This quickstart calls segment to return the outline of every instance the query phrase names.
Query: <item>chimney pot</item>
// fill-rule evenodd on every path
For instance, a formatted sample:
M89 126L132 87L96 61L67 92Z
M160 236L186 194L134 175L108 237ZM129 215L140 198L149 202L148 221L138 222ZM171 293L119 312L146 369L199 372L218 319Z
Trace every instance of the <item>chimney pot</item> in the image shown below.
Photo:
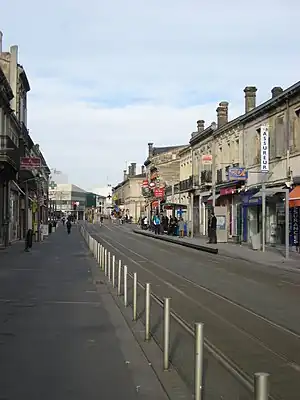
M229 103L225 101L223 101L219 103L219 106L216 111L217 111L217 120L218 128L225 125L227 122L228 124L228 107Z
M136 174L136 163L131 163L131 170L132 176L135 176Z
M256 107L256 96L257 88L254 86L248 86L244 88L245 98L245 113L247 113L249 112Z
M148 143L148 157L150 158L153 154L153 143L149 142L151 143Z
M272 95L272 98L274 98L281 94L283 91L284 90L280 87L273 87L271 91Z
M2 53L3 49L3 34L1 30L0 32L0 55Z
M123 171L123 180L125 181L127 178L127 173L126 169L124 170Z
M132 169L131 165L129 166L128 167L128 177L131 177L132 173Z
M197 123L197 128L198 132L202 132L204 129L205 121L203 120L198 120Z

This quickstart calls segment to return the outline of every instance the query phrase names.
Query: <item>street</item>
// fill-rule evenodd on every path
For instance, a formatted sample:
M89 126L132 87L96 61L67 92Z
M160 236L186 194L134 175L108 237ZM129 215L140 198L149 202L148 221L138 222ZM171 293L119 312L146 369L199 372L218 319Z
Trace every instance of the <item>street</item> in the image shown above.
M295 271L290 271L259 265L239 259L205 253L145 237L132 233L130 227L111 224L101 227L89 224L88 228L95 237L128 266L129 271L137 272L140 283L151 282L152 292L160 298L172 297L172 309L191 326L196 322L203 322L205 326L205 335L208 340L227 360L232 369L237 369L244 378L251 380L255 372L270 372L271 396L275 399L295 400L299 398L300 386L299 376L300 366L300 325L298 304L300 287L300 274ZM229 383L229 378L217 363L213 364L213 360L208 360L208 380L214 381L214 386L221 379L220 386L227 384L233 392L241 394L242 388L233 389L235 379ZM190 349L186 348L177 357L178 369L187 382L193 371L186 358ZM243 398L250 398L246 393L242 393Z
M0 398L12 400L60 400L105 399L109 400L141 398L147 400L157 399L164 400L168 398L139 347L118 308L110 295L99 274L99 269L83 242L76 225L73 229L71 235L67 235L65 227L60 226L58 230L42 243L34 243L31 253L24 253L24 243L17 243L7 250L0 253L0 282L1 286L0 307Z

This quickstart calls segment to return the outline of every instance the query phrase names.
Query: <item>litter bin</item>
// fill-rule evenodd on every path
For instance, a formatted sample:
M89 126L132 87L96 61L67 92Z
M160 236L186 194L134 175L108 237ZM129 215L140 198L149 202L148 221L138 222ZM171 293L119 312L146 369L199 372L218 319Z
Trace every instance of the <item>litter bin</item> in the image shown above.
M49 236L52 232L52 225L51 221L48 225L49 232Z

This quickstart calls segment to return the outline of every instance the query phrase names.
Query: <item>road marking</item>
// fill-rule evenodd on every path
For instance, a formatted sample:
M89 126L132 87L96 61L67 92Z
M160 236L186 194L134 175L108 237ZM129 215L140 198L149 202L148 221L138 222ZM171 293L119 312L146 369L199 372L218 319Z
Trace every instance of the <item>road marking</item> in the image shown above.
M188 283L230 304L240 309L261 320L279 330L281 330L299 339L300 339L300 335L298 333L294 332L287 328L282 326L255 312L231 300L230 299L194 282L187 278L161 265L138 253L124 245L115 239L109 238L115 242L128 251L149 262L155 265L159 268L178 278L183 280ZM147 269L120 250L108 241L102 237L101 239L118 252L127 258L135 264L140 266L144 270L154 276L161 281L167 283L160 278L153 272ZM196 301L189 297L188 297L192 301ZM210 313L211 311L209 308L208 310ZM223 318L220 315L219 318ZM197 303L201 306L203 305Z
M299 283L295 283L283 280L279 281L281 282L292 286L299 287L300 287L300 284Z
M297 371L300 366L296 363L288 359L285 355L278 353L272 349L258 338L249 333L243 329L232 323L193 298L192 298L185 293L168 282L159 277L153 272L147 269L110 243L102 237L101 239L105 242L112 248L120 254L124 256L133 263L137 265L148 273L153 276L164 284L170 287L181 294L184 297L201 308L205 310L209 313L215 316L215 317L255 342L263 348L282 360L286 362L289 367ZM191 284L204 290L239 308L255 316L256 318L261 319L265 322L298 338L300 338L300 335L288 330L287 328L282 327L271 321L241 306L222 296L215 293L210 290L195 283L173 272L168 270L172 274L191 283ZM129 251L132 251L118 242L118 241L114 240ZM157 264L160 269L167 270L158 264ZM152 263L156 265L156 263L152 261ZM131 252L137 254L137 253L133 251ZM143 256L139 255L144 258Z
M67 304L74 305L101 305L101 303L100 302L82 301L47 301L43 303L46 304L64 304L69 305Z

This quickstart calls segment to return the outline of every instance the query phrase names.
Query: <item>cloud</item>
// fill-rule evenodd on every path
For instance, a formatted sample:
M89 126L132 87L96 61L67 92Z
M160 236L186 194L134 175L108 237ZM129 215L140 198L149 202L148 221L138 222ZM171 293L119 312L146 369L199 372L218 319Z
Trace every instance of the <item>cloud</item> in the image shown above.
M241 2L216 0L211 3L197 0L131 1L75 0L54 1L42 4L36 0L28 0L18 6L18 15L11 3L0 0L1 10L6 16L2 29L5 35L5 47L17 43L20 47L20 61L26 69L32 88L29 98L29 127L34 140L39 142L50 165L69 174L69 180L85 188L104 185L108 179L113 184L120 180L126 161L142 163L146 157L148 141L161 145L187 143L198 119L205 119L208 125L214 119L218 101L226 100L230 101L230 117L234 117L243 111L243 88L247 85L255 85L259 88L258 103L270 97L270 88L278 85L286 87L298 81L300 56L297 52L297 28L300 5L290 0L284 3L278 0L252 1L250 6Z

